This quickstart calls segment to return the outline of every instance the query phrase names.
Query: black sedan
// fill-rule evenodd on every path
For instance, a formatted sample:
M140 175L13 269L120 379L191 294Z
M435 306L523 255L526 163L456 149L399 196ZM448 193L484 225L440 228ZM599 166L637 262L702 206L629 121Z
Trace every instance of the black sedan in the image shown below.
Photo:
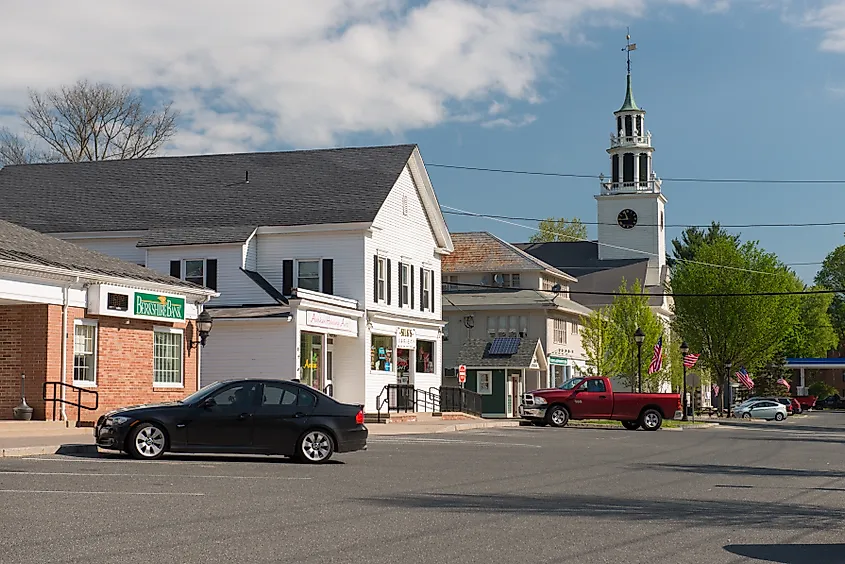
M334 454L367 449L368 430L364 424L363 406L341 403L310 387L292 381L245 379L218 382L205 387L181 401L124 408L107 413L99 418L94 431L97 444L101 448L125 451L137 459L154 460L169 452L262 454L291 456L308 463L324 463Z

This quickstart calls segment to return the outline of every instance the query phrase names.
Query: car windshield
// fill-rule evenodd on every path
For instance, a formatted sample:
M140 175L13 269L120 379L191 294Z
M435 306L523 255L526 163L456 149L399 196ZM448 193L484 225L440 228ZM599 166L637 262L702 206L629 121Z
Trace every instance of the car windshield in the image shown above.
M179 403L187 404L192 403L215 389L219 388L225 382L219 382L219 381L207 385L197 391L182 399Z
M565 381L557 388L565 390L570 390L580 384L584 379L582 378L575 378Z

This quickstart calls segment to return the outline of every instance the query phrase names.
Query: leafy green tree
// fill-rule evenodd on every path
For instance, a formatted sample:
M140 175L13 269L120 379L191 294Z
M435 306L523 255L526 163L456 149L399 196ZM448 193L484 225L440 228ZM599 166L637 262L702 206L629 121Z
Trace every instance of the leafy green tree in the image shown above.
M785 365L785 357L779 353L769 362L754 371L751 375L754 382L753 396L788 396L791 391L784 386L776 381L781 378L791 383L792 373Z
M615 333L608 315L608 308L602 308L593 312L588 316L582 316L581 339L587 358L587 373L593 376L615 376L619 371L619 361L618 354L613 341Z
M799 312L797 322L793 325L784 345L783 352L786 357L799 358L822 358L827 356L828 351L835 349L840 340L834 328L829 314L834 298L834 294L807 294L799 299ZM825 289L818 286L808 287L801 282L797 276L793 275L792 291L812 291Z
M587 228L578 218L574 218L570 221L563 217L559 218L550 217L539 222L539 231L530 237L529 242L533 243L548 242L564 242L585 240L587 237Z
M833 290L845 289L845 245L841 245L828 254L815 278L815 284ZM845 341L845 294L835 293L832 298L828 311L833 326L840 341Z
M717 297L676 295L674 299L675 331L685 338L692 350L702 353L699 363L715 376L720 386L724 388L726 377L725 363L731 362L735 368L745 366L749 371L754 367L763 366L783 349L798 320L800 302L805 296L781 295L749 295ZM761 249L755 241L740 244L738 240L728 237L718 237L712 242L704 241L695 251L695 262L678 262L673 270L671 289L674 294L746 294L766 292L785 292L795 289L794 276L774 255Z
M608 311L614 333L613 339L614 357L619 359L621 378L631 387L638 381L637 345L633 337L638 327L646 334L642 344L641 369L644 390L655 390L661 382L668 377L666 353L671 345L666 328L648 304L649 298L638 279L629 288L624 278ZM662 334L664 338L664 365L662 371L649 375L647 371L653 355L653 349Z
M712 222L710 227L706 231L698 227L690 227L683 231L680 239L673 239L671 243L673 250L673 256L667 255L667 263L670 267L674 267L678 261L683 261L696 260L696 254L703 244L711 244L719 240L727 240L731 241L735 244L739 244L739 234L731 234L726 231L716 222Z
M837 389L823 381L815 381L808 386L808 394L816 397L819 399L823 399L831 395L838 393Z

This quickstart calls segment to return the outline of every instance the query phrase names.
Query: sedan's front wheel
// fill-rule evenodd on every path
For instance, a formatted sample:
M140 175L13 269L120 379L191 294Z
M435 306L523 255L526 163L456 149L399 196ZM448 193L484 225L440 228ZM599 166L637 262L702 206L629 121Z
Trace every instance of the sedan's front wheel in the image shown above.
M334 452L334 444L332 438L325 432L321 430L312 430L305 433L299 442L297 451L299 459L303 462L314 464L324 463L330 459Z
M164 454L166 447L166 437L164 432L157 424L149 423L141 423L131 432L128 442L128 450L130 455L137 459L148 460L154 460L159 458Z

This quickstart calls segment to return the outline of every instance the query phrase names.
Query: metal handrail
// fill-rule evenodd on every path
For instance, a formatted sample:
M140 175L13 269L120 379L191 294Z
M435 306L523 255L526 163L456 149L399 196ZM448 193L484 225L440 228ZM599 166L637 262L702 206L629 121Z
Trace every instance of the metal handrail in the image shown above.
M43 388L43 401L53 403L53 410L52 414L54 422L56 419L56 408L58 403L66 404L77 407L77 426L81 421L81 410L84 409L94 411L98 410L99 402L99 395L97 391L57 381L49 381L44 383ZM57 390L57 386L61 386L77 393L77 402L59 397ZM82 404L82 392L94 395L94 406L90 407ZM47 394L48 386L52 386L52 397L48 399Z

